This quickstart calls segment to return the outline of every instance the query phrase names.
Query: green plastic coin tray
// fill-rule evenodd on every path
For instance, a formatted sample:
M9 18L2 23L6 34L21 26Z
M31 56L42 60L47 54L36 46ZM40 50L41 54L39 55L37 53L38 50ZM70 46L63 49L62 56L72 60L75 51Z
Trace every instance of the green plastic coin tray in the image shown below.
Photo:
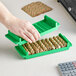
M57 30L60 25L59 23L46 15L45 15L43 20L37 22L32 25L39 31L39 32L41 36L42 36L55 30ZM8 34L5 35L8 39L12 41L13 43L21 45L25 43L27 43L27 41L26 41L20 37L12 33L13 32L8 31Z
M28 52L26 51L22 45L18 46L15 47L17 51L23 58L28 59L41 56L54 53L64 51L69 49L72 45L70 41L63 35L60 33L59 35L67 44L67 46L62 48L52 50L46 51L39 53L31 55L28 55Z
M24 49L22 45L26 43L27 43L27 41L20 37L16 35L9 31L8 30L8 34L5 35L8 39L12 41L14 43L19 45L17 46L15 46L15 47L17 51L22 57L23 58L27 59L36 57L48 54L50 54L62 51L67 50L73 45L71 43L64 35L60 34L58 35L67 43L67 47L62 48L48 51L46 51L39 53L31 55L28 55L28 52ZM59 23L46 15L45 15L43 20L37 22L32 25L39 31L39 32L41 36L51 32L55 30L57 30L60 25Z

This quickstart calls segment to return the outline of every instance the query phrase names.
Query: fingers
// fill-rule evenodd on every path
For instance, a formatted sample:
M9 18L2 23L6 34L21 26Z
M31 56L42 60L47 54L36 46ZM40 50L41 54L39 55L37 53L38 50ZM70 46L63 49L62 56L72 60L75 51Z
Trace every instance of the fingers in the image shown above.
M27 30L31 33L32 33L35 39L38 40L39 37L40 39L40 35L36 28L29 22L27 22L28 25L27 28L28 26ZM26 23L25 24L26 26Z
M20 36L27 41L31 43L31 42L35 42L35 39L31 33L26 30L23 30L23 29L19 31L19 36Z
M40 39L40 35L38 31L32 26L30 26L32 27L27 30L34 36L35 40L38 40L39 37Z
M39 33L31 23L27 21L26 24L24 21L23 26L20 24L20 28L21 26L20 30L21 28L20 36L24 39L29 42L35 42L37 40L39 40L37 39L41 36L40 35Z
M36 40L38 40L38 36L36 32L34 31L36 30L31 29L33 30L28 30L33 36L35 39Z
M33 26L31 27L37 32L39 39L40 37L40 35L37 29Z
M26 30L24 30L24 34L33 42L35 42L35 38L34 37L31 33Z
M27 41L31 43L33 42L23 33L21 33L21 37Z

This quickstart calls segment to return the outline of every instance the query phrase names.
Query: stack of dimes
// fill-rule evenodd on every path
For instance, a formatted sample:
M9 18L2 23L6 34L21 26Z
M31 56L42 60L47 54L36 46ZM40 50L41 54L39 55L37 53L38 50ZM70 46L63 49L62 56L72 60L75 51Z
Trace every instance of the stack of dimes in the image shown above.
M29 43L29 42L23 45L24 49L28 52L29 55L40 53L46 51L57 49L62 48L67 46L67 43L59 36L55 36L53 37L51 39L51 36L48 40L48 38L40 40L37 41L33 43Z

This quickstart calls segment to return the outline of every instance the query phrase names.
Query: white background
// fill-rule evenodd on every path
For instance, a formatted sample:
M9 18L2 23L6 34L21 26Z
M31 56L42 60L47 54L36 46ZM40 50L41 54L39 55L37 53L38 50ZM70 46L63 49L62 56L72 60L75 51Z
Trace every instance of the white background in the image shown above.
M60 75L57 69L57 65L60 63L70 61L76 60L76 24L75 22L67 12L62 6L62 5L55 0L38 0L41 1L49 6L53 8L53 10L44 14L38 16L33 18L31 17L20 9L25 5L34 1L38 1L36 0L1 0L12 13L13 14L18 17L22 19L24 19L28 20L32 23L34 23L41 20L42 18L43 20L44 15L47 15L59 22L61 25L59 29L53 32L41 37L42 38L46 38L47 36L47 38L51 36L58 35L60 33L64 34L72 43L74 45L67 51L61 52L53 54L45 55L46 56L37 57L32 59L26 60L21 58L20 56L14 48L15 44L14 44L6 38L5 37L6 32L7 34L7 30L1 23L0 26L0 76L58 76Z

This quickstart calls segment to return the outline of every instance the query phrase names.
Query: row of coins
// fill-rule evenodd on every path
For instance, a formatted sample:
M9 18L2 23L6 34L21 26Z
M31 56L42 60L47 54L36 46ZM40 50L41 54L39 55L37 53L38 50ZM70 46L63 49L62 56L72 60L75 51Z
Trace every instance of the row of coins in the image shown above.
M30 55L42 52L56 49L62 48L67 46L67 43L59 36L54 36L53 38L49 38L48 40L48 38L40 40L37 41L33 43L29 43L29 42L23 45L24 48L28 53Z

